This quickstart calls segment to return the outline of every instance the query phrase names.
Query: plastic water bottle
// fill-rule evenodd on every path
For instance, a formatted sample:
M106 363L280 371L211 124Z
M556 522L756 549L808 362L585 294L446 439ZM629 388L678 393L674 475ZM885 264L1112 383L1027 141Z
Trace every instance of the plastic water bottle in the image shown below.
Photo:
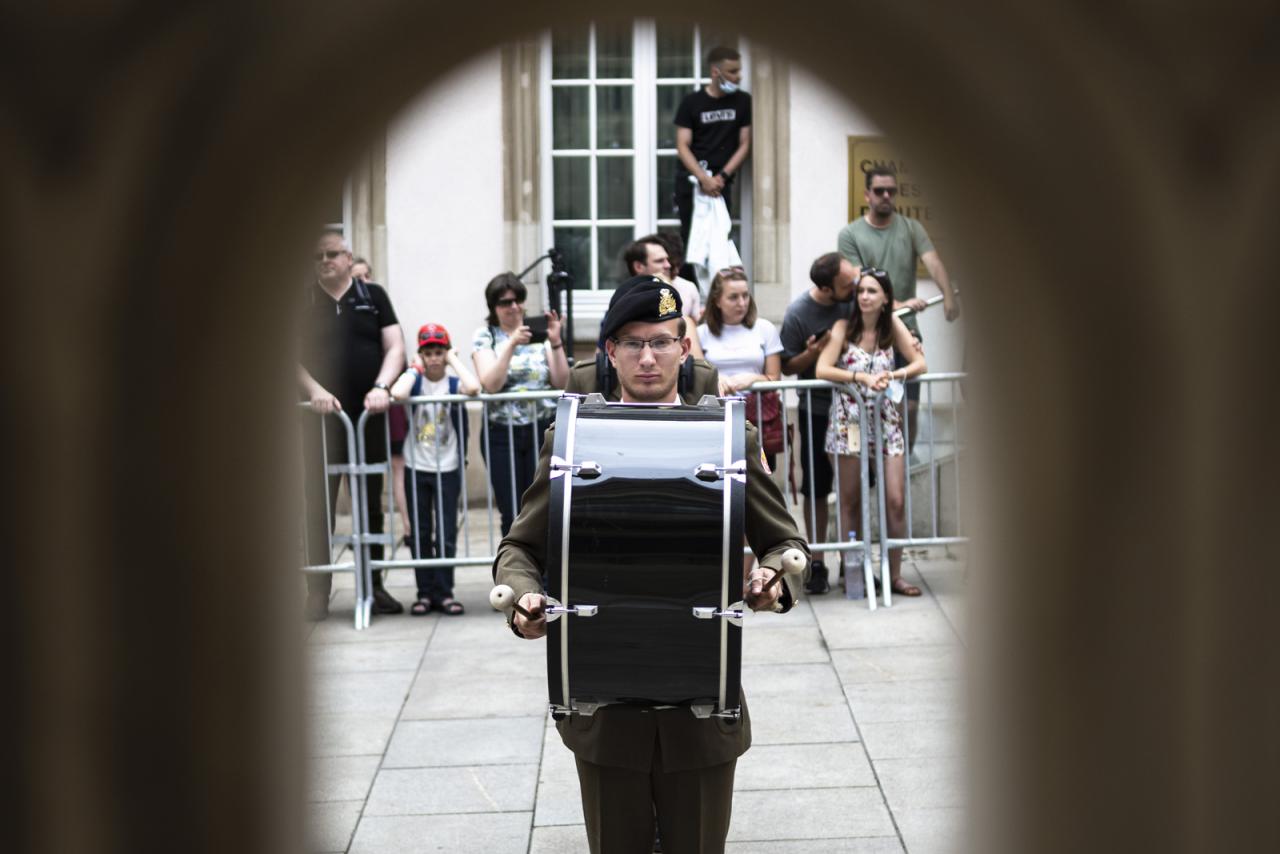
M859 553L851 550L845 552L844 570L847 598L862 599L866 596L863 562ZM856 532L851 530L848 537L850 544L859 542ZM859 559L855 561L851 559L854 554L859 554Z

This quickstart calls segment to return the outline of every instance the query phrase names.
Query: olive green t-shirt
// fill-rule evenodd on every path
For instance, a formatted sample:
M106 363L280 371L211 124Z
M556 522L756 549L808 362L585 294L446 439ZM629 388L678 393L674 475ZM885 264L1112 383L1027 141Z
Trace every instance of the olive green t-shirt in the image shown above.
M863 216L850 223L840 231L838 238L838 253L857 267L873 266L888 272L896 301L904 301L916 297L917 284L916 274L918 258L934 248L924 228L917 220L895 213L886 228L872 227ZM909 329L918 336L916 316L913 312L903 319Z

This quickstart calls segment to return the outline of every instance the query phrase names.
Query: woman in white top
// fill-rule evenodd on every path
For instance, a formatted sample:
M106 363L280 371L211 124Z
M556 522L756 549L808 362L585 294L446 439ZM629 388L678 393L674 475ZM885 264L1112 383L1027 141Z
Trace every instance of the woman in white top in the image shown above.
M704 351L706 360L717 367L720 378L720 393L726 396L746 391L752 383L780 379L782 345L777 328L771 321L757 316L757 309L750 291L745 271L739 266L720 271L712 281L702 324L698 328L699 341Z

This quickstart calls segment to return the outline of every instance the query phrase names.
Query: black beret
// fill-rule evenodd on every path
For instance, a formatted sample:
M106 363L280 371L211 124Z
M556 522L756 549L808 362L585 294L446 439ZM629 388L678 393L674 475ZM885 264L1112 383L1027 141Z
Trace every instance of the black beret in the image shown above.
M610 306L602 323L600 341L604 341L612 337L626 324L634 322L659 322L680 318L682 314L682 303L678 292L669 284L653 276L639 276L626 281L619 286L611 300Z

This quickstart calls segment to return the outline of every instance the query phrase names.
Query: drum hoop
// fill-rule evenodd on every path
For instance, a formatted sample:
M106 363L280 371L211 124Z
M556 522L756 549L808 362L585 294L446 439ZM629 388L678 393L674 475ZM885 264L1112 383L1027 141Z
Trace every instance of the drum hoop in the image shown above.
M561 560L561 595L567 598L569 574L569 538L573 476L569 473L562 479ZM563 703L566 708L570 707L569 654L569 633L572 620L563 618L560 622L561 653L560 657ZM578 398L568 398L569 410L566 420L565 447L565 461L571 466L574 460L577 413L579 402Z

